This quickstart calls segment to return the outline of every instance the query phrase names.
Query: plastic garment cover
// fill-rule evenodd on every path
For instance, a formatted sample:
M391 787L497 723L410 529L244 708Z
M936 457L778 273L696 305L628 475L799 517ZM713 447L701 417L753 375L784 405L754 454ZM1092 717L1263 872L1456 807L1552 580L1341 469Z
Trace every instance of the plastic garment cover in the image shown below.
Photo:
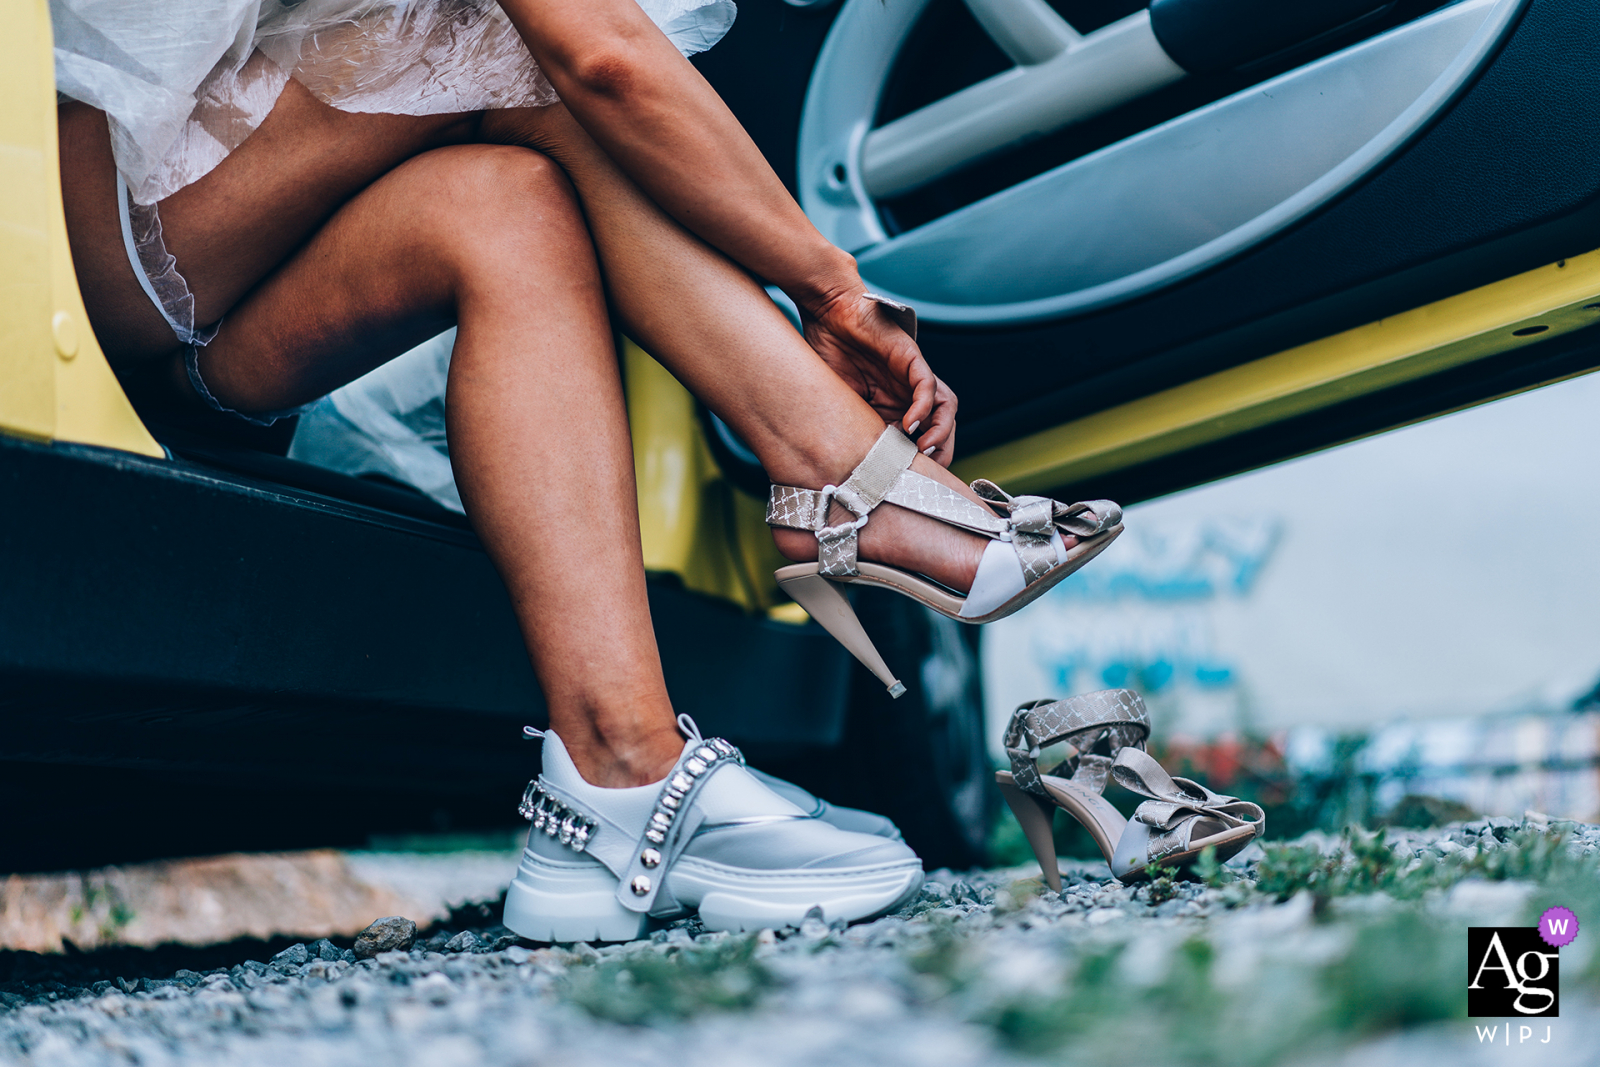
M445 387L456 331L452 328L333 392L301 415L288 457L356 476L377 475L411 485L453 511L464 511L450 462L445 430Z
M556 94L495 0L51 0L58 91L108 112L115 158L137 204L152 204L204 175L260 125L291 76L332 107L360 113L443 114L554 103ZM710 47L730 29L736 9L732 0L640 0L642 8L686 56Z

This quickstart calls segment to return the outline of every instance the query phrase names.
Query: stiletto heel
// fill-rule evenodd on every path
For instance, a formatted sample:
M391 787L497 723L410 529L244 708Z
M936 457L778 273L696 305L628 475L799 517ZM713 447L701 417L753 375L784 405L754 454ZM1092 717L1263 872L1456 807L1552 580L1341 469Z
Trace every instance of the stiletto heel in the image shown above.
M776 573L779 584L784 591L877 677L887 688L891 697L897 698L905 692L905 687L887 666L866 633L848 600L838 585L815 573L813 568L802 565L797 568L782 568ZM788 571L800 572L786 577Z
M1102 552L1122 531L1120 506L1102 499L1068 505L1040 496L1012 496L981 478L970 486L988 505L979 505L942 483L909 470L918 449L897 427L888 427L843 485L814 490L773 485L767 513L768 525L811 532L818 540L818 562L783 567L775 573L780 584L897 696L905 691L863 632L849 604L834 584L866 584L891 589L959 622L976 624L1004 618L1028 604ZM862 561L858 558L859 533L876 507L885 501L990 538L970 592L964 597L922 576L897 567ZM835 501L851 513L855 520L829 526L828 515ZM1078 539L1070 549L1065 545L1064 532Z
M1014 712L1003 741L1013 770L997 772L997 786L1018 818L1052 888L1059 889L1059 872L1047 816L1042 821L1044 840L1039 840L1042 806L1060 807L1081 823L1095 841L1115 878L1126 882L1146 877L1152 864L1179 869L1191 865L1207 847L1215 848L1219 861L1234 856L1264 830L1264 812L1253 803L1214 793L1194 781L1170 776L1143 748L1149 733L1149 716L1139 695L1126 689L1103 691L1057 701L1038 700L1021 705ZM1101 795L1108 778L1146 798L1129 821ZM1057 746L1067 748L1065 757L1043 770L1038 762L1046 749ZM1069 770L1070 778L1048 772Z
M998 782L999 791L1023 830L1025 837L1040 865L1046 882L1053 891L1059 892L1061 888L1059 866L1053 835L1053 816L1055 808L1050 802L1026 793L1010 782Z

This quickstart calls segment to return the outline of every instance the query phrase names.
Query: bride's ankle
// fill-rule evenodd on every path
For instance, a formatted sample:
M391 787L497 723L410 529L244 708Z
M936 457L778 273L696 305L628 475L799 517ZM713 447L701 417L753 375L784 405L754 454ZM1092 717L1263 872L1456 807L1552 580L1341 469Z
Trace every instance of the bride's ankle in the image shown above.
M893 505L885 504L874 510L867 524L862 528L859 553L863 560L891 565L920 573L964 595L970 588L989 540ZM795 562L809 562L818 559L817 540L810 532L775 527L772 531L775 546L782 555ZM839 507L831 521L846 522L852 517Z
M657 783L670 772L682 750L683 740L676 732L656 732L651 735L610 740L601 737L597 731L575 731L572 739L557 731L581 777L591 785L606 788L627 788Z
M963 594L970 588L989 539L885 502L871 512L868 523L861 529L860 558L916 571ZM772 531L775 547L786 558L796 562L810 562L819 558L815 535L807 531L775 526ZM919 454L910 465L914 472L941 482L983 506L981 500L965 484L933 460ZM836 524L852 521L853 515L836 502L827 521Z
M816 537L810 532L783 528L773 528L771 532L775 546L781 555L793 562L811 562L819 558Z

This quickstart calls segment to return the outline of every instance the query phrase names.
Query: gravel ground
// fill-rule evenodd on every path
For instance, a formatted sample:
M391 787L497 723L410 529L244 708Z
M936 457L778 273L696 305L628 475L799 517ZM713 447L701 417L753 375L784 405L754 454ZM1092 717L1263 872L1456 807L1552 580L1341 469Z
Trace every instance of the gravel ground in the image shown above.
M1481 1042L1463 1013L1466 925L1527 925L1550 891L1590 895L1567 901L1586 922L1600 899L1600 827L1563 824L1560 839L1541 836L1545 823L1492 820L1394 836L1380 853L1314 834L1275 859L1197 881L1125 887L1109 879L1104 864L1071 865L1062 894L1049 893L1027 869L932 874L919 900L893 915L846 928L809 919L801 928L734 936L703 932L692 919L625 946L533 946L496 924L491 906L465 909L409 949L358 961L346 942L297 945L219 966L152 977L102 977L112 960L64 959L50 978L36 961L27 978L0 983L0 1063L63 1067L124 1063L152 1067L395 1065L768 1065L1003 1065L1046 1062L1391 1064L1596 1063L1600 1016L1594 931L1564 949L1561 1017L1540 1021L1530 1042Z

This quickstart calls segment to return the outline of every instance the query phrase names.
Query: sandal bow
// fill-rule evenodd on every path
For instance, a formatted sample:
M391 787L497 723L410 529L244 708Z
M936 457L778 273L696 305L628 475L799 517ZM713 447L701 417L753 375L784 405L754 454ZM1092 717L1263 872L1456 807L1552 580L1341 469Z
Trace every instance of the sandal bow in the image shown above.
M1252 826L1257 837L1264 826L1264 811L1257 805L1233 796L1219 794L1190 779L1172 776L1153 758L1140 749L1126 748L1118 753L1111 769L1112 778L1126 789L1148 798L1136 810L1132 819L1149 827L1151 834L1148 849L1148 861L1152 862L1173 851L1187 850L1203 820L1212 820L1221 826L1208 826L1202 837L1244 826Z
M1081 539L1091 537L1121 522L1121 508L1113 502L1104 500L1066 504L1051 498L1033 495L1011 495L986 478L970 482L971 489L1007 520L1000 539L1011 541L1023 567L1026 581L1031 582L1055 565L1057 556L1050 542L1057 529Z

